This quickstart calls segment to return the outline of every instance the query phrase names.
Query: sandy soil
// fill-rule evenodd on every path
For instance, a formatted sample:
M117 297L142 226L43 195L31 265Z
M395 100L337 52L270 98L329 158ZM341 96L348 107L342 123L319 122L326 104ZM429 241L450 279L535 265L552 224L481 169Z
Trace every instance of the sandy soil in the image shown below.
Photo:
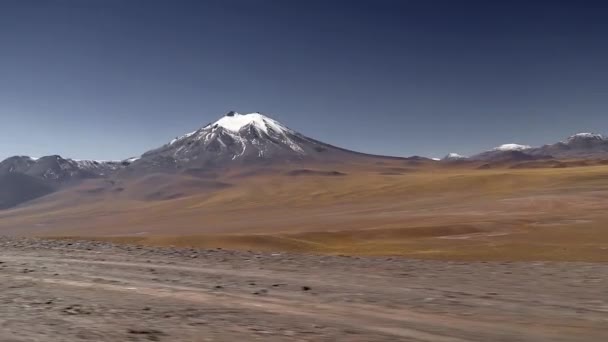
M490 341L608 341L608 264L528 262L524 263L423 261L394 258L370 258L144 247L94 242L0 238L0 341L274 341L430 341L435 342Z

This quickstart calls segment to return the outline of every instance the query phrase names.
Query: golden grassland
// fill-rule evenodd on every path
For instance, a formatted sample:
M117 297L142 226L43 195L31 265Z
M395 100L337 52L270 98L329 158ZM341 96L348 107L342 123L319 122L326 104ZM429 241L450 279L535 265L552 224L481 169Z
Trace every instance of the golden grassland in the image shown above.
M290 176L285 172L263 173L248 177L237 177L227 174L211 180L186 176L172 177L160 176L150 180L139 180L109 185L94 181L50 196L30 205L0 213L0 233L57 237L82 237L143 244L206 247L360 255L395 255L420 258L473 260L543 260L608 261L608 166L595 166L564 168L500 169L480 170L468 167L453 167L386 165L367 168L335 165L331 168L347 175L343 176L314 175Z

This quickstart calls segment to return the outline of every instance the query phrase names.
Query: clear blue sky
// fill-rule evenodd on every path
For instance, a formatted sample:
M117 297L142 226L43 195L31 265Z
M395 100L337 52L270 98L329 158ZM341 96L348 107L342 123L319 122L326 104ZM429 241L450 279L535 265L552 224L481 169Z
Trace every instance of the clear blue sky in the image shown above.
M608 2L602 1L332 0L219 0L215 1L145 0L1 0L0 5L0 159L17 154L38 156L56 154L74 158L117 159L137 155L218 118L230 109L242 112L261 111L313 138L354 150L380 154L441 156L449 152L469 154L504 143L516 142L534 145L553 142L578 131L608 132Z

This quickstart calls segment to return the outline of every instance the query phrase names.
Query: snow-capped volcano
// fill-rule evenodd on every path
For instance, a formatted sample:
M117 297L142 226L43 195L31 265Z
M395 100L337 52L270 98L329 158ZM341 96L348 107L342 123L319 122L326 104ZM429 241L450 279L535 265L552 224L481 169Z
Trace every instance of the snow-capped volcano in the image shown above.
M250 164L274 162L293 162L307 160L340 161L346 158L361 157L378 157L350 151L326 144L305 136L291 129L277 121L260 113L241 114L234 112L230 112L218 120L199 129L176 138L159 148L144 153L141 158L133 163L133 168L151 168L163 170L191 168L218 167L237 164L243 162Z
M186 134L171 141L168 146L188 144L192 145L193 141L202 141L205 146L215 149L214 145L219 144L220 149L235 145L237 151L240 146L240 153L233 155L234 158L244 155L250 142L253 150L257 151L259 157L264 157L264 148L263 144L265 139L269 139L276 144L284 144L294 151L300 153L304 152L303 148L295 142L297 133L276 121L259 113L241 114L231 111L223 117L216 121L196 131ZM186 152L187 149L181 149L175 153Z

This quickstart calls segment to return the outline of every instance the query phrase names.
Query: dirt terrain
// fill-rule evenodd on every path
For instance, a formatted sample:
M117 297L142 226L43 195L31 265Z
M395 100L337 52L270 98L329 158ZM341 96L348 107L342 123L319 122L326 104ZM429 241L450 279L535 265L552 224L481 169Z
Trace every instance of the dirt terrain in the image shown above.
M458 262L388 258L302 255L280 253L147 247L96 242L5 238L0 238L0 341L262 341L414 341L445 342L480 341L599 341L608 340L608 265L599 263L518 262Z

